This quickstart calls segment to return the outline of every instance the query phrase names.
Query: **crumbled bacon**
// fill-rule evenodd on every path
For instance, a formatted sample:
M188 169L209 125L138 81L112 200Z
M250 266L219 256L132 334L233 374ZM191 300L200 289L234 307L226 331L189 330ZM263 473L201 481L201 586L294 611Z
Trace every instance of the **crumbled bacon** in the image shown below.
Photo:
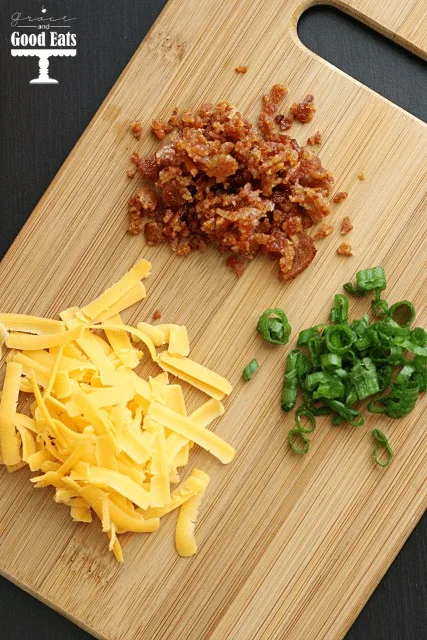
M161 311L158 309L154 311L152 318L155 321L160 319L161 317Z
M236 67L235 70L238 73L245 74L247 71L247 67L245 66L240 65Z
M353 252L351 246L348 242L344 242L339 245L337 252L338 254L344 256L349 257L353 255Z
M350 217L346 216L342 219L341 226L341 235L345 235L349 233L353 228L353 226Z
M322 239L323 239L329 235L334 232L334 227L331 225L327 223L322 223L319 227L314 237L315 240Z
M317 145L321 145L322 143L322 137L320 132L318 130L314 135L310 136L307 140L307 144L311 146Z
M314 100L313 95L309 94L299 103L295 103L290 107L290 112L294 118L298 121L302 123L306 123L312 120L314 115L315 109L314 104Z
M142 126L141 122L137 121L135 121L131 123L131 126L132 132L135 138L140 139L142 132Z
M127 172L127 176L131 179L133 179L134 178L136 174L136 170L128 170Z
M175 128L178 124L179 120L177 116L178 112L178 108L176 106L173 111L172 115L168 121L166 122L156 119L152 121L152 132L158 139L162 139Z
M334 197L333 198L333 202L337 204L338 203L342 202L344 200L348 197L348 193L344 191L343 191L336 193Z
M241 277L243 274L246 267L246 262L240 258L234 255L232 255L227 258L226 263L235 273L237 277Z
M130 230L134 234L142 231L142 220L146 218L144 233L148 245L167 242L178 255L186 255L194 250L205 250L210 243L230 254L227 263L238 275L242 274L247 260L263 252L278 261L280 278L284 280L292 279L307 267L314 258L316 251L313 240L304 230L323 220L330 213L329 198L333 183L332 175L308 147L300 147L296 140L276 129L287 119L276 114L287 91L282 85L274 85L270 93L263 98L263 107L257 129L229 103L203 104L198 113L184 112L179 119L176 109L168 122L153 121L153 133L160 139L173 131L170 139L155 154L141 158L134 153L133 161L142 177L154 183L157 191L143 186L129 202ZM312 96L308 96L299 106L292 105L292 118L309 120L314 110Z

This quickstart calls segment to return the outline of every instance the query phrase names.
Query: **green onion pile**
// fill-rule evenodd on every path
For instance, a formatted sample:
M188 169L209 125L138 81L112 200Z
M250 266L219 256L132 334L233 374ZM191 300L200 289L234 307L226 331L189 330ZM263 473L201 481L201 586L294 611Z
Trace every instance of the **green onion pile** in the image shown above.
M393 304L390 309L381 295L387 284L384 270L380 267L359 271L356 276L356 285L348 283L343 286L348 293L362 297L371 291L375 294L370 306L374 317L371 321L367 314L349 323L348 318L348 298L341 294L336 295L333 308L330 313L330 324L321 324L300 332L297 343L300 349L292 350L287 357L281 400L281 406L287 412L296 405L298 389L302 391L304 402L296 411L295 420L296 426L288 434L289 443L295 453L306 454L311 444L308 435L316 428L316 416L331 415L333 425L363 426L364 420L357 405L368 398L367 410L374 413L383 413L390 418L401 418L408 415L414 408L419 394L427 389L427 332L419 327L410 329L415 317L414 305L406 300ZM387 466L394 455L386 437L379 429L373 429L372 434L376 444L373 454L375 462L381 466ZM380 450L387 455L385 460L379 457Z

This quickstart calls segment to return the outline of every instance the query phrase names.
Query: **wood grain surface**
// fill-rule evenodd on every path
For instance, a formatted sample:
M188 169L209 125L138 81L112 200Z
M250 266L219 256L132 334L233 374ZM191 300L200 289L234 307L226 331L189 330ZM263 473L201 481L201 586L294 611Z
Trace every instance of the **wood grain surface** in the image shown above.
M231 378L237 387L216 430L238 448L236 462L225 468L200 451L191 460L213 476L198 527L201 552L191 560L178 559L173 548L173 516L152 536L129 536L124 539L125 565L117 567L106 552L98 528L70 523L68 513L54 504L48 491L34 492L24 471L11 476L2 472L0 569L4 575L103 639L145 638L243 638L341 638L423 512L426 502L425 432L422 428L420 409L399 423L371 417L361 431L338 430L321 421L309 455L302 460L288 453L285 440L290 418L284 417L277 404L285 351L262 344L253 329L260 310L277 304L286 308L295 332L325 318L334 294L360 268L382 263L389 277L388 299L412 298L420 310L419 323L425 322L425 235L427 127L307 51L296 38L295 23L302 6L295 2L182 3L172 0L148 35L1 264L0 288L3 310L53 314L66 305L84 303L117 278L142 254L154 262L147 300L129 314L129 319L149 318L160 305L165 318L188 325L196 357ZM324 240L314 265L293 283L279 284L275 264L255 260L237 282L214 251L179 260L165 247L145 248L141 239L126 236L125 201L136 186L125 178L131 151L147 152L157 147L148 130L139 144L129 134L129 121L138 118L148 123L154 115L168 115L174 106L195 107L205 100L228 99L252 118L258 113L261 95L275 81L285 81L293 99L314 92L318 109L314 123L294 131L301 141L319 128L324 134L321 158L336 173L337 189L348 189L351 196L332 213L335 222L350 214L355 226L351 239L356 255L348 260L335 256L339 235ZM386 2L381 11L381 28L420 49L427 39L418 24L422 3ZM397 457L386 472L372 466L369 427L376 425L388 432ZM254 356L263 367L248 387L240 383L241 369ZM369 14L367 1L351 5L378 23L378 4ZM250 67L245 77L233 73L237 63ZM364 305L357 301L351 310L359 314ZM361 184L356 179L361 170L368 178Z

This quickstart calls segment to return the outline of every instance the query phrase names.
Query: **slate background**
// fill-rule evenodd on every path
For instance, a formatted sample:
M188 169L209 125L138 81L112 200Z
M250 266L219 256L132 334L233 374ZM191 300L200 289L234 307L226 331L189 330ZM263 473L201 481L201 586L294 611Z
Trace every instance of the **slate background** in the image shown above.
M78 58L51 58L50 75L61 80L57 86L30 86L27 81L36 75L37 63L35 58L12 59L10 55L10 15L17 10L39 16L41 0L2 0L0 8L0 168L0 258L4 254L135 50L164 6L164 0L45 0L50 15L77 16ZM304 14L299 25L300 37L309 48L423 120L427 120L427 70L424 62L340 13L328 7L315 7ZM423 517L347 635L346 640L415 640L425 636L427 625L427 516ZM90 636L62 617L0 577L0 604L1 638L7 640L89 640Z

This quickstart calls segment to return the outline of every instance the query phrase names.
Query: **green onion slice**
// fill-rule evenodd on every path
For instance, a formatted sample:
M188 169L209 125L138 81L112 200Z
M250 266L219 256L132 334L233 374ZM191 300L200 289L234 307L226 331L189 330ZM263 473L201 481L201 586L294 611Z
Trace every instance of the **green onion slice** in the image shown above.
M291 327L286 315L282 309L278 308L273 308L265 311L260 317L258 322L257 329L265 340L271 344L282 345L286 344L289 340L291 332Z
M251 379L259 368L259 365L256 359L253 359L253 360L249 362L243 370L242 376L245 382L247 382L251 380Z

